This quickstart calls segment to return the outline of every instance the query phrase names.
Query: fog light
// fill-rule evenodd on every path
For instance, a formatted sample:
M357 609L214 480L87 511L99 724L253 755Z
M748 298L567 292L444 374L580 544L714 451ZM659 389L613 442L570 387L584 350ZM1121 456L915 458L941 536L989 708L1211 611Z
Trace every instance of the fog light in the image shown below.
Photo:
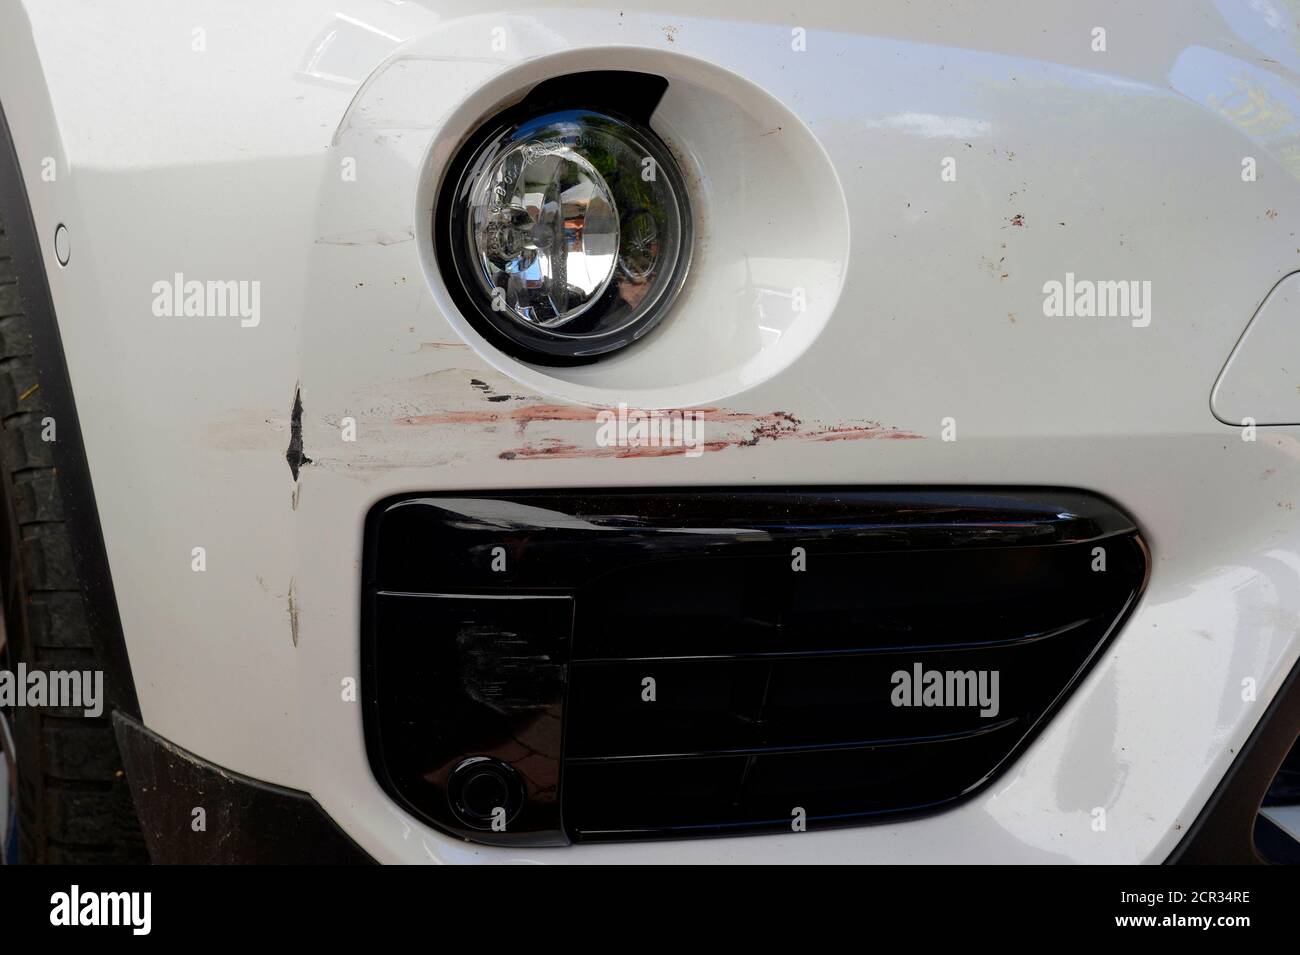
M668 149L649 129L604 113L572 109L493 125L472 139L453 166L439 206L440 251L451 259L460 300L473 324L491 340L513 354L543 362L590 359L632 344L662 319L683 284L690 259L690 217L683 179Z

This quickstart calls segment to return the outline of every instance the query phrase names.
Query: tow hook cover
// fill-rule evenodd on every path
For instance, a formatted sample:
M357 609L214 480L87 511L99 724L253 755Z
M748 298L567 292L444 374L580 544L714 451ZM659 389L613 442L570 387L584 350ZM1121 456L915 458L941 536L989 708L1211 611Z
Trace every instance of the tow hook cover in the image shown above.
M1218 419L1231 426L1300 424L1300 271L1280 280L1265 299L1229 357L1214 386L1211 397L1211 410Z

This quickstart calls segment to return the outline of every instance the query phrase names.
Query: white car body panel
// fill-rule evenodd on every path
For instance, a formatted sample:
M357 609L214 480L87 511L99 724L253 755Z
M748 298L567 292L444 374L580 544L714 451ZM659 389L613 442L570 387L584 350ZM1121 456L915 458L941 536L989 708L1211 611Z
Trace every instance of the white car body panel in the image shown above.
M178 745L244 775L306 791L380 862L1162 862L1179 843L1300 654L1300 429L1260 426L1254 441L1210 413L1210 389L1263 298L1300 264L1300 68L1295 3L1205 2L901 6L879 10L830 3L798 10L768 2L591 6L303 0L272 12L257 4L141 4L116 1L90 7L70 2L7 3L0 17L0 87L29 94L5 101L50 279L144 723ZM1124 629L1038 738L992 786L957 808L919 820L781 836L523 850L466 845L399 811L370 774L358 704L341 700L341 681L357 677L362 520L374 502L398 492L525 488L825 484L1067 485L1107 495L1137 520L1153 553L1149 589ZM655 62L737 101L743 129L780 115L797 122L737 144L730 169L720 142L707 143L714 101L666 103L665 136L687 156L704 233L687 287L663 330L615 361L577 370L536 369L492 352L456 313L431 263L427 219L439 163L503 92L559 71ZM522 400L510 408L712 406L741 414L797 416L805 434L745 446L748 426L711 425L723 447L692 458L595 455L595 425L558 414L495 418L470 379ZM152 287L178 273L199 280L260 280L261 319L156 317ZM1150 281L1151 320L1046 317L1044 282L1082 279ZM301 387L306 464L295 483L285 460L291 404ZM784 200L769 178L804 173L786 189L815 214L774 226L761 213ZM872 423L918 438L818 440L816 430ZM808 290L808 311L768 324L795 285ZM71 261L61 269L52 251L56 224L70 229ZM206 548L207 571L191 570L192 548ZM1108 51L1091 50L1095 26L1107 29ZM941 181L943 158L956 158L957 181ZM356 419L357 441L341 440L343 418ZM794 27L806 29L807 51L791 49ZM1256 160L1257 180L1242 181L1243 157ZM55 159L56 181L41 178L43 157Z

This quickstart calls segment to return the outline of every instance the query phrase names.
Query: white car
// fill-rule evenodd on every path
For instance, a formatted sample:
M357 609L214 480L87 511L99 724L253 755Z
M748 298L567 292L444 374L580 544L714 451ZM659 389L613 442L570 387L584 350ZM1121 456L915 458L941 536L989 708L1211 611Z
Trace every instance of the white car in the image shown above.
M282 4L8 0L0 4L0 495L4 497L1 840L11 862L899 862L1116 863L1296 861L1300 843L1300 188L1300 10L1285 0L859 4L302 0Z

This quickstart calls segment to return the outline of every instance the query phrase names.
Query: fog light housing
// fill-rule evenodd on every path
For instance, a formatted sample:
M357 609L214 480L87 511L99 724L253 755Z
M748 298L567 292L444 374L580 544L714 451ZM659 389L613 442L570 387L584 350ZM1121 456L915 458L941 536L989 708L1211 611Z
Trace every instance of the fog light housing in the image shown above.
M543 363L586 362L633 344L662 320L683 285L691 257L691 217L683 178L667 146L647 127L609 113L585 109L556 111L489 123L466 144L448 172L433 223L444 268L450 265L449 284L472 325L494 344L515 356Z

